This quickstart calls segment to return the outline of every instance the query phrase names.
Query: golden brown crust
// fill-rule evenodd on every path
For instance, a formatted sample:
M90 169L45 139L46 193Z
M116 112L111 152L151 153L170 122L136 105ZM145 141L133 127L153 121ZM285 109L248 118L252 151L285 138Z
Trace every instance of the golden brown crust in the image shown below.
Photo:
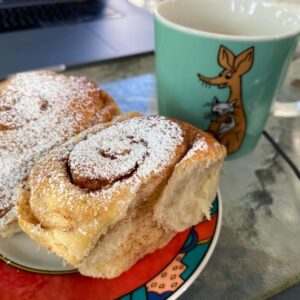
M119 114L119 108L110 96L103 91L98 89L97 85L82 77L68 77L48 71L22 73L0 83L0 235L6 235L19 229L10 225L16 221L14 210L18 185L25 180L33 163L54 146L63 142L67 139L85 129L100 122L109 122L113 116Z
M184 122L157 116L147 117L137 117L133 114L119 117L110 124L98 125L84 132L50 153L47 158L39 162L32 170L29 181L29 190L21 193L18 206L19 222L22 229L41 245L63 257L66 261L78 267L83 274L96 277L115 277L127 269L140 258L164 244L175 234L200 221L204 215L209 214L209 207L215 195L221 166L225 155L224 147L208 134ZM190 217L175 218L179 208L186 211ZM112 249L117 245L122 245L118 258L108 249ZM199 193L186 200L185 185L189 186L190 192ZM177 191L179 198L174 193L176 185L180 186L182 191ZM203 183L203 190L198 189L197 181ZM157 233L143 242L143 238L152 233ZM91 191L86 183L90 180L93 182ZM141 235L134 233L139 226ZM192 204L195 212L189 211ZM152 248L148 245L147 241L151 241ZM206 174L210 180L204 181ZM193 184L188 185L189 179ZM106 184L102 185L105 178Z

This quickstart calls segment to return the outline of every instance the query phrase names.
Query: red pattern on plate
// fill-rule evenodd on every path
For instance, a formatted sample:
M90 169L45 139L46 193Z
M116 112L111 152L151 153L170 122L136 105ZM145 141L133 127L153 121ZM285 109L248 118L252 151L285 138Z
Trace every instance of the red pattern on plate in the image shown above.
M36 274L19 270L0 261L0 300L95 300L110 300L124 295L148 282L171 262L177 254L183 245L189 233L189 229L177 235L167 246L147 256L141 260L129 270L118 277L114 279L94 279L82 276L80 274L60 275L46 275ZM198 234L200 242L213 237L216 226L217 218L218 218L216 213L210 221L205 221L193 228Z
M197 233L199 238L199 241L204 241L212 238L214 234L215 229L217 224L218 218L218 214L214 214L211 218L211 220L210 221L206 220L202 222L202 223L194 227L194 229Z
M126 294L144 284L152 278L170 262L179 251L187 237L189 230L179 234L165 247L147 256L136 264L129 270L118 277L114 279L94 279L82 276L78 274L64 275L45 275L35 274L19 270L0 261L0 300L7 300L78 300L92 300L96 299L103 300L108 300L116 298Z

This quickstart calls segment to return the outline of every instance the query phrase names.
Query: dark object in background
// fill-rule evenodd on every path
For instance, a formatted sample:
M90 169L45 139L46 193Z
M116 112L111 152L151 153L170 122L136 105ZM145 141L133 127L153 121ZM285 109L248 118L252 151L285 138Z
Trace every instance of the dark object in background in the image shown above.
M48 3L26 6L8 7L0 9L0 33L8 32L53 26L68 25L78 23L93 21L102 18L113 18L122 17L115 10L107 8L104 1L77 1L75 2Z
M144 53L153 51L153 21L150 13L134 6L126 0L86 0L82 1L52 0L4 0L0 5L0 78L16 72L49 67L60 65L71 66Z

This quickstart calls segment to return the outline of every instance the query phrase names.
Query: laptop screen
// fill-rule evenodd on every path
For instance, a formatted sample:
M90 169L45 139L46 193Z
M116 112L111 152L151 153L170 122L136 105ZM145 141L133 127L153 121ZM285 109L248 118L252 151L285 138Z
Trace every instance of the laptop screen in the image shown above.
M67 2L73 2L78 1L76 2L90 1L88 0L0 0L0 7L12 7L29 6L45 4L49 4Z

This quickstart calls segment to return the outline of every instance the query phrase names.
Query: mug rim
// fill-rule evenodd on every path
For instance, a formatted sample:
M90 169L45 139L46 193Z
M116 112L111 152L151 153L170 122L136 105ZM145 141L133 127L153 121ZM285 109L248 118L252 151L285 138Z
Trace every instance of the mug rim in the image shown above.
M262 41L279 40L287 38L292 37L300 36L300 12L298 13L293 12L292 10L282 6L280 4L262 0L263 1L257 0L248 0L250 1L262 4L266 3L271 6L282 10L289 13L295 17L299 24L299 28L286 33L281 34L255 35L251 36L243 35L234 35L218 33L197 29L182 25L176 23L163 16L159 11L160 7L165 5L171 2L175 2L179 0L166 0L161 2L155 7L154 11L154 15L156 19L165 25L178 31L194 35L205 37L218 39L222 39L236 41Z

